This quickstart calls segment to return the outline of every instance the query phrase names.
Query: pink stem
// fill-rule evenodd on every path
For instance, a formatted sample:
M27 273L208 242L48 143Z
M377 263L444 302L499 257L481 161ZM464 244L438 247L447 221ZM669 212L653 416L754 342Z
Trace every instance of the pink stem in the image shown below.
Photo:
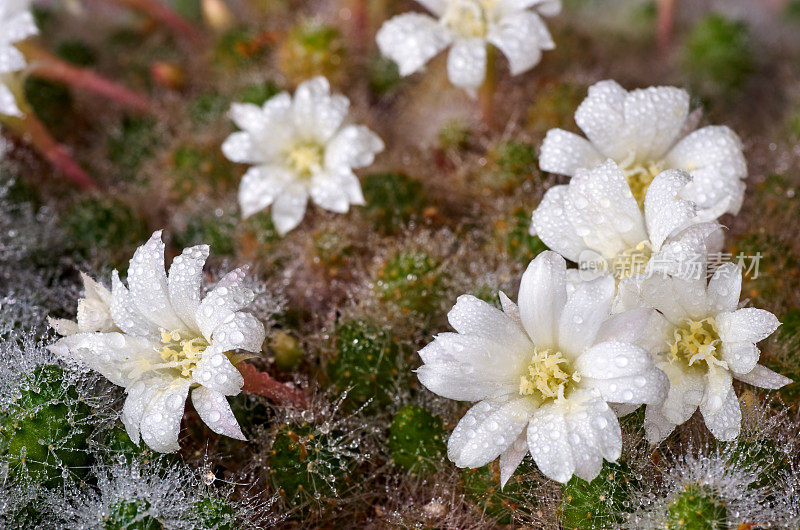
M202 33L191 23L179 15L171 9L164 3L157 0L103 0L114 2L128 7L143 13L166 26L177 35L181 38L195 45L203 43L205 39Z
M663 55L667 54L671 48L674 25L675 4L677 0L657 0L657 44L659 52Z
M236 366L244 378L244 383L243 390L248 392L266 397L280 404L289 404L299 407L305 407L306 403L305 395L298 389L274 379L268 374L260 371L253 365L245 362L240 362Z
M66 178L83 190L96 188L95 182L78 164L71 156L66 148L54 139L46 128L30 110L23 118L14 118L7 121L6 125L20 137L29 143L58 171L62 173Z
M30 43L25 43L20 47L30 61L31 69L31 75L60 82L76 88L88 90L140 112L150 112L151 108L147 98L119 84L105 78L87 68L78 67L70 64L52 55L38 46Z

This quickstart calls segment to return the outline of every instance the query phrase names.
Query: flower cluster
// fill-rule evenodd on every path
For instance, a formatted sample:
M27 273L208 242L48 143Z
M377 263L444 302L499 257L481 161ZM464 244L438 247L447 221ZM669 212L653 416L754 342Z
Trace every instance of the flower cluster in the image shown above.
M29 9L29 0L5 0L0 6L0 115L21 117L23 113L18 107L15 92L11 85L17 84L12 80L14 73L25 69L27 63L21 52L14 47L16 43L38 33L33 17Z
M552 249L537 256L522 277L517 307L501 292L502 311L472 297L462 296L447 317L456 332L441 334L419 353L424 365L416 372L424 387L451 400L479 401L466 413L449 439L448 454L458 467L479 467L499 457L503 485L529 451L543 475L564 483L574 475L589 481L599 474L603 459L614 461L620 456L621 438L617 417L646 404L645 428L648 441L658 444L699 409L709 430L718 440L734 440L739 434L742 415L732 379L774 390L791 381L759 364L758 342L772 334L780 324L774 315L758 308L739 308L742 272L733 262L720 265L711 277L681 274L687 261L722 249L722 231L715 219L727 212L736 213L741 206L746 168L738 137L726 127L705 127L689 134L688 93L673 87L659 87L627 92L612 80L594 84L575 118L592 142L557 128L548 132L541 150L541 169L572 176L568 184L551 187L532 216L531 231ZM566 270L565 258L579 264L579 269Z

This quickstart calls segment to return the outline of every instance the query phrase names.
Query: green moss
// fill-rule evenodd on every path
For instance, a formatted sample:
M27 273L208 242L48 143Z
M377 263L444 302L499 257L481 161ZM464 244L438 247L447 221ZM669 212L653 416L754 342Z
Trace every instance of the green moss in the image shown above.
M630 496L631 490L636 481L628 465L623 462L614 463L604 462L600 474L589 483L575 476L562 486L562 528L570 530L574 529L581 530L602 529L614 527L624 521L625 505Z
M368 174L362 181L362 187L366 203L364 210L381 232L387 234L396 234L405 229L412 220L420 219L427 202L420 182L402 173L394 172Z
M538 236L530 236L530 211L523 208L516 208L508 220L499 220L494 223L495 239L499 248L520 263L527 264L539 254L548 249Z
M191 102L188 109L189 117L195 125L207 125L218 121L223 117L230 107L230 100L223 95L213 92L208 92L200 95Z
M69 236L70 242L79 253L88 256L99 249L122 252L129 248L142 243L150 235L145 224L129 206L115 199L107 198L86 198L73 204L71 208L63 214L61 221Z
M141 500L135 500L133 501L120 501L111 506L104 525L105 530L159 530L163 529L162 523L150 515L146 513L149 508L149 502Z
M151 450L142 442L137 446L130 438L125 429L121 426L115 426L106 433L103 437L103 448L108 457L119 462L123 460L129 463L134 459L149 460L159 456Z
M336 356L327 367L328 375L336 390L340 392L349 389L348 401L354 405L362 405L371 399L371 407L383 407L395 399L399 369L403 364L402 350L388 333L368 321L356 320L340 323L336 328Z
M395 90L402 81L398 68L395 62L386 58L379 54L375 54L371 56L367 66L367 76L370 89L375 96L385 96Z
M532 144L525 142L511 141L507 141L499 144L493 152L492 157L499 177L505 181L515 184L519 184L531 177L532 174L537 171L537 165L538 159L535 148Z
M352 468L352 462L345 452L340 449L337 440L342 434L335 431L323 433L307 424L286 424L281 426L272 446L272 453L268 462L269 477L274 487L282 493L289 503L298 504L309 499L321 499L335 497L348 480L348 475Z
M39 366L33 373L26 376L20 386L21 396L7 408L0 417L0 458L9 464L11 476L28 476L49 488L61 484L67 474L83 477L92 461L87 445L89 430L87 423L92 411L80 400L74 387L65 387L63 382L64 376L62 370L55 366Z
M586 86L569 83L546 83L538 92L527 112L528 127L541 134L552 128L560 128L569 129L575 125L573 117L575 110L587 93Z
M685 42L682 66L695 90L706 97L726 96L742 87L754 70L754 58L748 26L745 22L732 20L718 13L712 13L697 22L690 32Z
M686 487L669 506L666 524L666 528L673 530L683 529L702 530L721 530L727 527L727 518L725 506L709 489L701 486L692 485Z
M232 164L222 156L221 151L213 149L209 146L202 146L190 144L185 144L178 147L173 153L172 189L178 197L185 198L197 192L207 193L224 189L234 181L234 173Z
M120 127L109 136L107 147L107 153L109 160L120 168L128 177L132 176L153 153L160 140L158 136L155 119L149 117L131 116L125 116L120 123Z
M203 214L190 218L185 229L175 235L176 245L183 248L200 244L208 244L215 255L232 255L236 251L237 241L235 234L237 228L238 220L234 215L227 214L217 215L217 211L209 214Z
M32 77L28 77L24 82L25 97L37 116L49 129L62 131L71 120L72 105L73 101L69 88L63 84L58 82Z
M217 63L223 66L234 67L241 67L255 62L263 56L266 50L265 45L259 41L257 35L249 29L239 27L226 31L219 39L215 47L214 57Z
M471 132L466 124L461 120L456 119L448 121L440 130L438 136L441 149L458 151L466 149L469 145L471 138Z
M292 83L298 84L315 76L324 76L335 84L343 79L344 71L343 65L346 52L343 39L338 29L331 26L315 23L303 22L292 28L278 51L278 60L280 69Z
M267 251L276 243L281 240L272 220L270 211L266 210L249 217L243 221L243 226L245 233L244 238L253 246L264 247Z
M313 232L313 251L316 262L326 267L328 273L332 276L337 276L341 268L346 265L348 258L352 256L354 252L354 248L349 237L342 233L334 230L321 230Z
M236 523L236 512L230 501L222 497L213 495L208 495L195 503L194 508L198 530L234 530L239 527Z
M264 81L266 82L257 83L246 86L239 94L238 101L245 103L250 103L261 106L267 101L276 95L282 92L281 87L270 81Z
M409 473L418 474L428 474L434 471L437 465L442 459L446 452L445 439L446 435L441 418L432 414L424 408L412 405L406 405L394 417L389 429L389 437L387 443L387 449L394 465Z
M404 311L408 311L425 314L435 311L439 305L444 288L444 278L439 269L440 265L438 261L428 254L423 252L401 252L390 258L378 272L376 287L379 295L383 300L394 304Z
M525 458L515 472L509 479L504 488L500 487L500 472L497 460L483 467L474 469L464 469L461 473L461 481L464 492L485 514L503 524L510 524L515 516L522 516L537 505L537 500L529 494L532 488L531 478L536 475L535 465L529 458Z
M57 53L62 59L78 66L87 67L94 65L97 61L97 55L94 49L82 40L67 40L60 43L57 49Z
M178 14L188 20L195 22L200 22L202 19L202 15L201 0L170 0L170 3Z

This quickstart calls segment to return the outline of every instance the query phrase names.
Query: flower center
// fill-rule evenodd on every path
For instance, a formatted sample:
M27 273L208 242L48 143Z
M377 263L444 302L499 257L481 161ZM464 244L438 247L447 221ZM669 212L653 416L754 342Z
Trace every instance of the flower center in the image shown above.
M619 281L635 275L644 273L653 253L653 249L649 240L643 240L634 246L621 252L615 256L611 262L611 274Z
M306 178L310 178L312 174L322 169L324 156L324 150L323 146L315 142L303 142L295 144L286 154L287 165L299 175Z
M573 383L579 382L581 378L577 372L573 372L569 360L565 358L560 351L553 351L549 349L543 350L534 349L530 363L527 369L527 373L520 376L519 395L530 395L538 397L543 400L558 399L563 399Z
M494 6L497 0L450 0L442 19L443 24L461 38L485 38L488 32L490 13Z
M203 336L191 336L185 332L177 331L168 332L162 330L161 335L161 342L163 346L156 349L166 364L159 367L166 368L175 368L179 370L182 377L191 377L198 362L200 361L202 352L210 345Z
M727 363L718 357L716 347L720 340L713 316L697 321L688 319L685 324L674 331L672 344L670 344L670 352L674 360L684 361L690 367L697 362L705 361L708 366L715 364L727 369Z
M634 197L639 205L643 210L644 200L648 188L657 174L663 171L663 161L650 161L642 163L634 160L633 155L619 164L622 171L627 180Z

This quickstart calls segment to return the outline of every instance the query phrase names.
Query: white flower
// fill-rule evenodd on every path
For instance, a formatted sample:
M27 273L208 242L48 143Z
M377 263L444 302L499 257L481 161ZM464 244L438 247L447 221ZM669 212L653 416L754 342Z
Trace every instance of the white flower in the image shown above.
M636 335L649 319L649 310L637 310L608 317L616 285L610 275L579 284L571 294L567 293L565 259L547 250L533 260L521 279L518 306L501 293L502 311L470 295L461 296L447 316L456 333L442 333L419 353L424 363L416 372L421 383L431 391L446 398L478 402L463 417L448 440L448 457L459 467L480 467L500 456L501 481L504 485L529 450L542 473L555 480L566 483L573 474L590 481L599 473L603 459L614 461L621 455L621 432L616 416L607 403L650 403L662 401L667 382L663 373L656 369L647 350L629 343L628 337Z
M568 184L555 186L549 189L532 215L531 234L537 234L546 245L568 259L581 265L583 279L588 278L593 273L612 273L617 280L624 280L656 269L672 271L708 245L717 246L719 232L717 223L699 223L695 207L691 202L676 198L691 182L689 175L681 170L669 170L659 173L647 189L642 212L622 172L613 161L608 160L588 170L579 167ZM691 275L695 272L687 268L683 273Z
M639 306L657 309L649 326L648 343L639 342L652 350L658 367L667 374L670 382L669 391L663 404L647 404L645 426L648 439L655 444L666 437L675 427L687 421L699 407L706 425L715 437L721 440L732 440L739 435L742 413L731 382L733 378L762 388L775 389L788 384L791 380L758 364L760 352L755 344L772 334L780 324L776 317L768 311L754 308L737 309L741 288L741 270L731 262L719 267L706 285L706 277L690 280L658 275L646 279L638 285L619 286L618 306L621 310Z
M16 97L8 85L11 74L24 69L27 64L24 57L14 44L38 33L33 17L29 10L30 6L30 0L3 0L0 4L0 115L21 117L23 115L16 102Z
M188 248L173 260L167 277L164 266L164 246L160 231L136 251L130 263L127 289L114 270L109 310L117 331L79 332L60 339L51 349L57 356L80 362L99 372L115 384L125 387L127 395L121 418L131 439L138 444L140 437L155 451L166 452L179 450L178 435L188 393L192 388L192 403L203 421L215 432L240 439L244 438L225 397L240 393L244 378L232 364L242 357L231 353L237 349L260 353L265 336L264 327L254 316L240 310L252 301L254 294L242 284L246 268L237 269L223 277L211 292L201 299L202 269L209 252L207 244Z
M690 173L694 179L681 191L681 198L690 200L697 205L704 220L712 220L727 212L737 214L743 199L747 169L740 139L730 128L723 126L708 126L691 132L699 118L697 113L689 114L690 97L686 91L675 87L651 87L628 92L614 81L606 80L591 86L587 97L575 112L575 120L589 140L560 129L553 129L548 132L542 146L539 160L541 169L553 173L574 176L579 168L590 168L608 158L615 160L631 184L640 203L649 184L658 173L667 169L681 169Z
M77 310L77 322L64 319L56 319L48 318L49 322L59 335L65 336L83 332L105 332L118 331L110 312L110 307L112 300L112 293L105 286L81 272L84 289L84 298L79 299Z
M272 205L272 218L281 236L296 227L304 217L309 196L321 208L340 213L347 212L350 204L363 205L364 201L359 181L351 169L369 166L384 146L380 138L364 126L342 125L348 113L349 100L341 95L331 95L328 81L321 76L300 84L293 98L287 93L281 93L268 100L261 108L251 104L234 104L229 115L243 131L232 134L223 144L222 149L227 158L235 162L253 164L243 177L239 191L239 201L244 218Z
M473 93L485 80L487 66L487 47L490 43L500 49L508 59L512 75L523 73L537 64L541 57L541 51L553 49L555 45L542 19L536 11L548 17L560 13L561 0L417 0L439 19L419 13L406 13L388 20L377 33L377 42L382 54L396 62L401 75L406 76L419 71L431 58L452 44L448 59L448 75L452 83Z

